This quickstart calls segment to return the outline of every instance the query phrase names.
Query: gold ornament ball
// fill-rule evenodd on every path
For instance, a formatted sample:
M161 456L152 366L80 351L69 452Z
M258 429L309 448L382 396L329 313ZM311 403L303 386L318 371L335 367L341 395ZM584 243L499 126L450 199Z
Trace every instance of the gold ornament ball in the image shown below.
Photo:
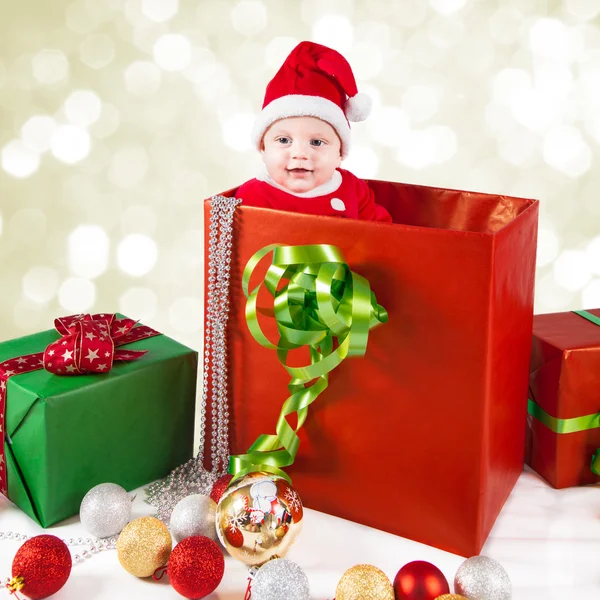
M434 600L468 600L466 597L458 594L444 594L439 596Z
M395 597L393 587L388 577L381 570L374 566L366 564L361 564L352 567L346 571L338 583L335 596L336 600L394 600Z
M216 515L216 526L219 539L230 555L234 558L250 566L259 566L274 558L284 557L302 528L303 520L303 509L300 497L291 485L283 478L268 473L256 472L247 475L233 482L224 492L217 506Z
M172 547L172 541L170 533L164 523L153 517L148 516L135 519L126 525L119 536L116 546L119 562L129 573L138 577L149 577L159 568L164 566L168 561Z

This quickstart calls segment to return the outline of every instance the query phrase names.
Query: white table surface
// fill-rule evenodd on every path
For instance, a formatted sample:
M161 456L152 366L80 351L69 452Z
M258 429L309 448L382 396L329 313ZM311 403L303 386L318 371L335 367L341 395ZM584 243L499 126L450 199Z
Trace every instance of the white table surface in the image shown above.
M600 598L600 485L555 491L533 472L526 468L501 513L481 554L497 559L509 574L513 587L513 600L572 600ZM312 600L334 599L336 585L346 569L360 563L372 564L383 570L392 580L400 567L413 560L426 560L438 566L452 585L454 575L464 558L396 536L307 509L303 530L287 557L299 564L308 576ZM57 600L105 600L117 598L159 600L182 599L165 580L138 579L130 575L119 565L115 550L102 552L73 567L69 581L53 598ZM51 533L62 538L89 536L76 517L44 530L4 498L0 496L0 532L12 531L33 535ZM226 556L224 579L208 600L243 600L247 583L247 571L244 565ZM0 540L0 576L2 580L9 576L13 556L22 542ZM153 514L153 508L145 503L143 490L134 501L132 518ZM2 588L0 599L12 597Z

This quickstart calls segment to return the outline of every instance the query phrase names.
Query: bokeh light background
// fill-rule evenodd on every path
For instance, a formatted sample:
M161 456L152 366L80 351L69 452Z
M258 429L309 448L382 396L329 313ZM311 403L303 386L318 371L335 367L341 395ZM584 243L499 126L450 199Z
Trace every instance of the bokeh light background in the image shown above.
M599 0L401 0L50 0L0 1L0 340L50 328L55 316L80 312L119 311L138 319L199 350L202 344L203 235L202 200L252 177L261 161L249 144L249 130L262 102L265 86L296 42L307 39L330 45L346 55L353 67L360 89L374 97L374 111L368 121L353 126L353 151L344 166L361 176L541 199L536 298L536 313L600 306L600 8Z

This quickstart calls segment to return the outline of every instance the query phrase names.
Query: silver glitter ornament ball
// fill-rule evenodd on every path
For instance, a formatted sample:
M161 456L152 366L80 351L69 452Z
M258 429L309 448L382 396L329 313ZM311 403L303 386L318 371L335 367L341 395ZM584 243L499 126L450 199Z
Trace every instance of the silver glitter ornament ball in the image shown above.
M285 558L270 560L259 568L252 582L251 592L253 600L302 600L309 600L309 583L306 574L296 563Z
M482 556L475 556L464 561L457 570L454 581L455 592L472 600L510 600L512 596L512 587L508 575L500 563L488 557Z
M91 534L97 537L102 538L118 535L131 519L131 511L132 499L123 487L113 483L102 483L90 489L81 502L80 511L80 520L85 529Z
M191 536L204 536L216 541L217 537L215 521L216 509L216 503L208 496L200 494L194 494L184 498L178 502L173 510L170 520L170 529L172 534L176 541L180 541Z

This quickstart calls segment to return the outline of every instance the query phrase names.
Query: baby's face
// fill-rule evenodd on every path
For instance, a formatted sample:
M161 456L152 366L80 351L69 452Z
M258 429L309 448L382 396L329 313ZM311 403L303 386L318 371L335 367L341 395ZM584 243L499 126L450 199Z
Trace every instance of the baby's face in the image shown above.
M267 129L263 137L263 148L262 153L267 171L274 181L291 192L298 193L307 192L328 181L341 163L341 142L333 127L319 118L302 116L282 119L275 122Z

